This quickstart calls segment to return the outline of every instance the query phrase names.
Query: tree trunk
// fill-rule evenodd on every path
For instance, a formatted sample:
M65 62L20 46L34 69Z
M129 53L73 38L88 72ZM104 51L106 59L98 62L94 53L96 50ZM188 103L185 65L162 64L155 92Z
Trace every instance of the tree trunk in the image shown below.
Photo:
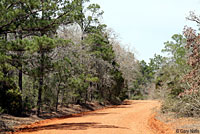
M38 97L37 108L38 106L37 110L37 114L39 117L41 108L42 100L42 96L43 84L44 70L44 53L45 52L41 51L41 58L40 62L41 60L40 67L40 71L39 86Z
M64 93L65 93L62 89L62 96L61 103L61 107L63 107L64 103Z
M18 78L19 80L18 81L19 87L21 91L22 94L23 89L22 80L23 74L22 69L22 65L20 62L19 71ZM25 109L24 108L24 102L22 97L21 95L20 101L22 102L21 105L21 110ZM20 111L20 113L21 113L21 112Z
M57 86L57 90L56 103L56 113L58 110L58 104L59 98L60 88L59 90L60 85L60 83L58 87Z
M19 71L18 78L19 76L18 80L19 78L19 84L18 82L19 86L19 87L22 93L23 87L22 88L22 83L23 71L22 73L23 69L22 71L23 67L22 63L23 57L22 59L23 55L23 49L22 51L20 50L18 54L19 62ZM22 41L22 37L23 38L21 33L20 33L19 37Z
M23 75L22 70L22 64L20 62L19 69L18 79L20 79L18 81L19 87L22 93L23 88L22 85L22 79Z
M86 88L85 97L85 105L88 99L88 92Z

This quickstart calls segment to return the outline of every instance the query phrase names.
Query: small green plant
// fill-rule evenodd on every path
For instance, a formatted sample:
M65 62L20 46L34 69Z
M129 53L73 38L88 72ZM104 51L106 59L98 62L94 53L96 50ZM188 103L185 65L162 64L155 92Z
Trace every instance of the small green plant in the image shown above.
M1 115L4 111L4 110L0 105L0 113Z

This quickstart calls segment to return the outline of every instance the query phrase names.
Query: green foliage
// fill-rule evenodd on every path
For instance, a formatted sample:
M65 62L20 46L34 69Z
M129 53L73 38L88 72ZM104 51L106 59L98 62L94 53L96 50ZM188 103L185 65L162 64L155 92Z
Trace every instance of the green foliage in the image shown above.
M151 69L149 70L151 70L153 74L150 75L155 75L156 72L161 68L162 68L162 67L166 62L167 58L160 55L156 55L155 53L154 58L150 58L150 61L149 66Z
M0 116L3 112L4 114L4 109L0 106Z
M8 43L4 40L0 40L0 64L1 62L0 67L0 101L0 107L4 109L4 113L5 112L13 114L18 115L20 114L21 106L22 106L21 101L21 95L19 91L18 92L17 87L15 83L14 78L11 74L11 72L16 68L12 67L12 66L9 61L13 60L11 58L11 57L6 54L6 49L7 51L5 44Z
M154 93L157 93L160 98L163 99L163 103L161 109L163 113L172 112L176 113L176 115L181 116L199 116L199 92L195 92L189 91L185 92L185 90L188 86L189 81L182 82L184 81L185 75L192 69L188 66L187 61L188 50L186 48L186 42L187 44L186 38L185 38L181 35L176 34L172 36L172 41L168 41L164 43L166 47L161 51L163 52L167 52L169 56L166 61L160 68L156 73L155 85L155 89L156 88ZM188 78L193 81L193 80L192 76Z
M98 57L96 58L102 58L103 60L111 62L114 58L115 57L114 52L112 49L112 46L110 45L108 40L106 36L102 35L102 33L95 33L93 34L89 34L87 39L86 37L86 42L90 44L91 46L91 53L95 55L96 56ZM101 30L100 28L99 30Z
M89 82L98 82L99 80L99 78L97 77L91 77L91 76L90 74L87 78L86 76L86 81Z
M106 31L106 25L100 23L100 17L102 16L103 12L98 4L91 4L86 7L88 0L59 0L43 1L39 0L29 1L6 1L4 0L0 2L0 66L0 107L7 113L16 115L16 114L32 112L30 111L36 107L38 116L42 110L57 110L59 104L66 105L64 104L76 102L80 104L95 100L108 102L118 104L126 98L127 98L127 87L122 73L119 69L120 65L116 61L116 56L113 50L113 46L109 41ZM80 42L63 39L59 38L57 32L59 27L69 27L73 25L79 25L82 34Z
M177 114L179 116L195 117L199 117L200 111L199 98L200 100L199 83L199 34L197 34L195 30L191 28L185 27L184 32L185 38L181 35L177 35L172 36L173 41L169 42L169 41L165 43L165 49L163 49L163 52L168 52L170 55L169 62L165 65L167 66L163 67L159 74L159 83L160 89L166 88L164 89L168 91L165 94L164 103L163 101L162 110L164 112L173 112ZM200 18L193 13L188 18L196 22ZM169 70L171 71L166 71Z
M162 89L170 91L171 92L168 92L170 96L175 97L180 94L183 90L183 84L181 84L181 79L182 81L183 76L187 71L189 68L187 64L186 63L186 52L187 52L185 48L186 43L186 39L181 35L176 34L172 36L172 40L174 41L168 41L163 44L165 44L165 48L161 51L163 52L167 52L170 56L165 63L160 69L157 73L156 80L156 87L158 90L162 90Z
M113 85L112 91L111 95L114 95L110 98L109 98L112 103L119 103L128 97L126 94L127 90L124 86L125 86L124 83L124 78L122 76L122 72L121 72L118 70L114 70L110 73L112 73L113 78L116 83L117 84Z
M173 41L168 41L163 44L165 44L165 48L161 51L163 52L167 52L170 56L171 54L171 59L177 64L180 66L185 66L186 64L186 52L187 52L185 48L186 44L186 40L183 36L179 34L176 34L172 36Z
M21 112L22 107L21 92L20 94L19 90L9 89L6 93L6 99L7 99L5 103L5 105L7 105L6 109L8 113L14 114L15 115L19 115Z
M1 85L0 88L0 107L4 109L4 113L5 112L15 115L19 115L21 112L22 101L21 100L21 93L17 89L13 79L8 77L6 79L4 76L4 79L0 80Z
M184 87L183 89L184 84L180 83L184 75L189 69L188 65L186 63L186 55L187 51L185 48L186 44L186 40L182 35L176 34L172 36L172 41L168 41L164 43L165 45L164 50L163 48L162 52L167 52L169 56L170 57L165 57L158 55L154 54L154 58L150 58L150 61L148 65L145 61L140 61L140 73L138 73L138 76L136 80L133 84L134 87L132 91L134 95L139 97L135 97L135 99L140 98L146 94L149 93L149 97L150 96L154 98L160 98L164 99L166 97L176 98L182 91L183 93Z
M158 70L162 67L166 60L166 58L156 54L155 53L154 58L151 58L149 63L147 64L144 60L140 61L139 65L139 69L140 69L138 73L137 72L137 77L135 81L133 82L132 95L133 93L132 99L145 99L147 95L151 89L151 84L155 81L155 76Z
M154 70L153 70L152 66L146 64L146 62L142 60L140 63L141 73L144 77L143 76L144 81L148 81L147 82L151 80L152 79L154 74Z

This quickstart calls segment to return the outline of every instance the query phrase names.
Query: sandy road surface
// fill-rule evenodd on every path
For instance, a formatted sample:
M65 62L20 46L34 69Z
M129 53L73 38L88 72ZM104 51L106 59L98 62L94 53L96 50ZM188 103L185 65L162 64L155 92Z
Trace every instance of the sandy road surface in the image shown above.
M29 126L28 126L20 132L17 132L17 134L27 134L25 133L34 134L154 134L148 124L148 121L152 114L153 109L159 106L161 104L157 101L143 101L139 100L141 101L128 101L127 104L121 105L116 107L108 108L87 113L88 114L83 115L79 115L71 118L55 119L48 120L33 124Z

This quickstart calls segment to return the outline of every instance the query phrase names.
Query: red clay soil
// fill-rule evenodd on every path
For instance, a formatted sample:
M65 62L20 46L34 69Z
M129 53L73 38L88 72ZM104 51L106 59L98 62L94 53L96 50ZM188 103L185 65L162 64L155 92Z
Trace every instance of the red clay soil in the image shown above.
M153 101L147 100L143 101L139 100L140 101L128 101L123 105L103 109L92 112L83 113L74 115L69 118L56 118L42 121L26 126L21 127L19 131L13 134L173 134L170 128L161 122L155 119L154 115L155 111L153 109L161 107L159 101Z
M157 119L156 118L156 114L152 114L151 118L149 118L148 123L151 128L154 132L156 134L175 134L175 131L172 129L173 128L168 125L164 123Z

